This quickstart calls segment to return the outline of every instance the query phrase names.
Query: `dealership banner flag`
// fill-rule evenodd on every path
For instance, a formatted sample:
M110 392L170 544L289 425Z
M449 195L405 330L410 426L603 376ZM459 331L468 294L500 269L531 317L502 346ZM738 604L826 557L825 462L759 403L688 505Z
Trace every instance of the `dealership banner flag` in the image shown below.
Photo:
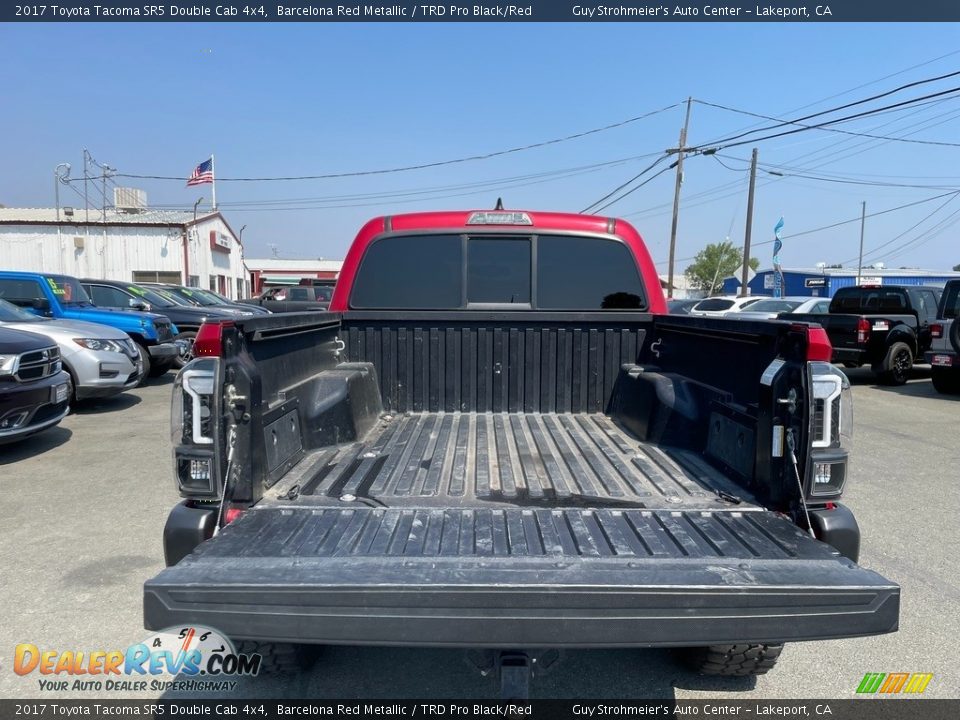
M783 276L779 253L782 247L782 240L781 233L784 226L784 218L781 216L775 226L774 231L775 236L773 254L774 284L774 297L778 298L782 296L783 280Z

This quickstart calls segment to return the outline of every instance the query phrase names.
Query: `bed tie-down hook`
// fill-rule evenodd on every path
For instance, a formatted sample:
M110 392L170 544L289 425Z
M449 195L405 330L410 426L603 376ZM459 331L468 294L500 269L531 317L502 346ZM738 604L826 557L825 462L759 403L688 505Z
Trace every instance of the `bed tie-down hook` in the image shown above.
M339 358L339 357L346 347L345 342L338 336L334 338L334 356Z

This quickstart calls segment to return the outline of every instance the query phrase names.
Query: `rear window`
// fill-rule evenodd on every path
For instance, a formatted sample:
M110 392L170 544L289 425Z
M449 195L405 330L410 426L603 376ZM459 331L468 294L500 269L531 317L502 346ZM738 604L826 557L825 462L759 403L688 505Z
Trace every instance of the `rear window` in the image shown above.
M545 236L537 238L537 308L556 310L641 309L647 308L644 290L633 256L628 247L618 241L570 236Z
M397 235L377 240L369 246L357 272L349 304L355 309L465 309L495 305L547 310L645 309L647 305L642 281L629 248L618 241L599 238L555 235L532 236L454 235Z
M467 286L467 303L531 303L531 244L528 238L469 238L468 243Z
M698 311L720 311L727 310L733 307L735 301L727 299L706 299L694 306L693 310Z
M462 306L462 244L460 235L393 236L370 244L365 254L355 280L350 303L354 308L385 309L435 309L458 308Z
M832 300L829 309L829 313L854 314L900 314L908 312L909 306L904 291L895 289L871 288L857 288L848 290L840 289Z
M761 300L745 307L750 311L763 312L789 312L796 308L800 303L796 301L774 300Z

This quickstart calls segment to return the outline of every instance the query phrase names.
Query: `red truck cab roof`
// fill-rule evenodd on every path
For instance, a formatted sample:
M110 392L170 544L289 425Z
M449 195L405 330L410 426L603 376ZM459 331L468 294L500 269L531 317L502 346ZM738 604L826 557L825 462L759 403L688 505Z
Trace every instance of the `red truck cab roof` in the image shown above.
M545 231L577 234L602 240L619 240L629 249L646 292L647 313L666 314L667 308L655 266L640 235L631 224L621 219L571 213L501 210L464 210L414 213L376 217L362 227L347 253L330 302L329 310L341 312L350 309L349 300L359 266L372 242L392 233L403 234L419 231L434 233L481 234L495 231L512 233L535 234Z

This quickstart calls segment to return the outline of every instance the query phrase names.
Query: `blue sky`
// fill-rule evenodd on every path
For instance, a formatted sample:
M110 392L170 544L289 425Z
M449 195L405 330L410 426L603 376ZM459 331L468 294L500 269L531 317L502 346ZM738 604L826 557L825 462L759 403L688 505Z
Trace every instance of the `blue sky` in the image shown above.
M0 28L0 66L7 68L0 126L4 170L0 175L0 203L10 206L52 206L54 166L69 161L79 176L84 146L100 161L132 174L183 176L213 151L219 177L287 176L373 170L482 154L584 131L693 98L774 116L817 102L808 112L855 100L911 81L960 69L960 53L926 63L960 49L955 26L907 24L273 24L165 24L6 25ZM268 256L273 243L283 258L341 258L361 223L377 214L460 207L491 207L500 194L508 207L579 211L643 169L655 154L676 143L684 111L679 107L617 129L507 156L431 169L367 177L290 182L218 182L218 202L235 229L243 225L247 257ZM778 216L785 216L785 267L856 261L859 223L789 239L791 234L858 217L864 199L868 214L944 194L946 189L863 186L761 174L756 200L754 242L769 240ZM960 148L897 143L814 131L759 143L760 161L848 179L960 188ZM726 151L728 170L711 157L687 160L677 255L682 259L727 236L742 243L746 200L747 145ZM948 268L960 262L958 198L927 219L947 197L866 220L866 259L891 265ZM847 130L960 143L960 97L842 125ZM630 218L644 236L662 270L666 267L674 173L667 172L603 212ZM705 143L759 122L727 111L694 104L689 142ZM147 190L150 204L190 207L200 195L210 200L210 187L185 188L182 182L117 179ZM899 93L890 102L960 85L956 79ZM593 170L541 175L626 158L636 158ZM769 266L769 244L753 253ZM77 205L83 201L66 188L61 195Z

